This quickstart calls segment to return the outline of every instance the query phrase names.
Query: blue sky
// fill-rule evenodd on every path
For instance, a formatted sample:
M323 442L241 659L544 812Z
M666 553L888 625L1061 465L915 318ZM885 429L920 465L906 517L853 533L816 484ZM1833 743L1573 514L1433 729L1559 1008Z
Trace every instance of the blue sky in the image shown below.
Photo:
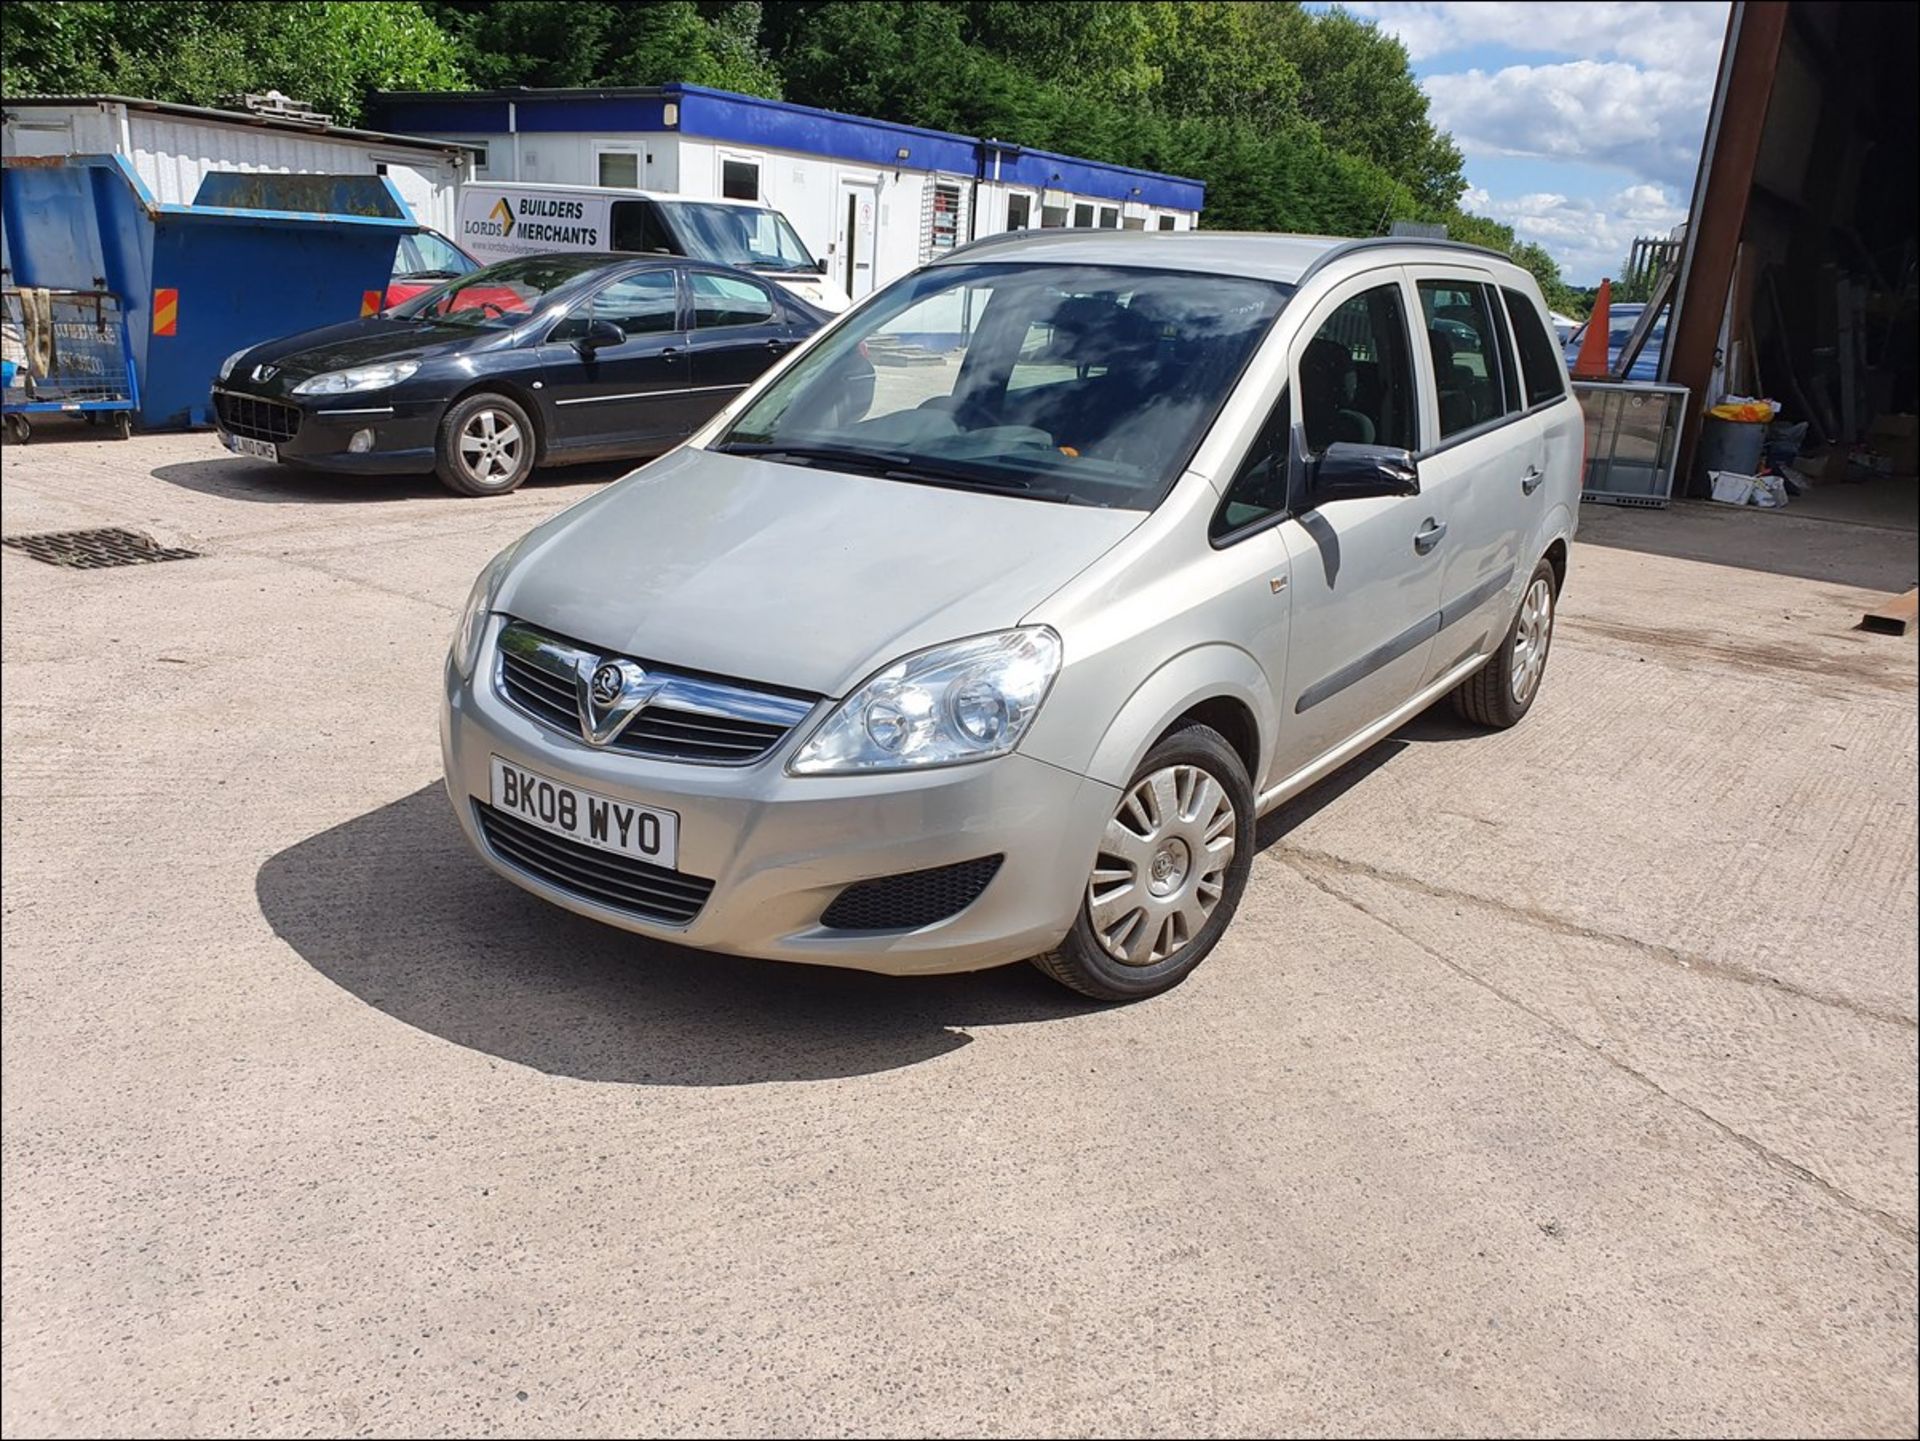
M1675 3L1561 0L1557 3L1434 3L1349 3L1346 8L1401 39L1429 99L1433 118L1463 151L1469 186L1463 208L1504 221L1555 256L1569 282L1586 285L1616 272L1635 235L1663 234L1685 219L1729 8L1722 0Z

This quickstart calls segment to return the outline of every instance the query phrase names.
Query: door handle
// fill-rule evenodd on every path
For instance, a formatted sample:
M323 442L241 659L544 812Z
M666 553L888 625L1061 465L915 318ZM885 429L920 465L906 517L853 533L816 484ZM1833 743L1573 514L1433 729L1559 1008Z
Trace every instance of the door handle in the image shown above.
M767 341L767 348L775 354L780 354L797 343L789 339L774 338Z
M1530 465L1522 479L1521 484L1524 495L1531 495L1541 484L1545 478L1543 473L1539 468Z
M1423 528L1415 534L1413 541L1416 552L1423 555L1429 553L1445 535L1447 530L1446 523L1429 518Z
M665 361L670 363L675 361L679 357L680 351L678 347L664 347L659 353L660 357Z

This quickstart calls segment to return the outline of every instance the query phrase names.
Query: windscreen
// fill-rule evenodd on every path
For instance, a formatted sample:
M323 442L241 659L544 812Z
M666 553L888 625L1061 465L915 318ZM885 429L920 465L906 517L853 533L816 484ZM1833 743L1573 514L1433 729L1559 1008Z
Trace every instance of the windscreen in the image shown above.
M661 211L680 239L684 252L691 257L739 267L785 272L817 271L816 262L784 216L773 210L755 207L678 201L660 201Z
M552 254L506 261L483 267L393 308L392 314L447 324L502 328L516 324L539 308L549 294L586 273L607 266L607 256Z
M1033 498L1127 508L1152 508L1187 462L1291 290L1280 283L1156 270L1060 265L978 264L934 266L892 286L828 336L741 414L717 448L796 463L862 470L903 480L1018 492Z

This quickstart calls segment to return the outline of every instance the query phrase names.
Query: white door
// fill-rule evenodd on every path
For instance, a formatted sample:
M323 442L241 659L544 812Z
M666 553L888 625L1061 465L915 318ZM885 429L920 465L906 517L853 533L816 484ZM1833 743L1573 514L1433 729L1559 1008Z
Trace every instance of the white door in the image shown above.
M875 214L877 187L873 182L844 181L840 184L836 228L834 277L852 300L858 301L873 290L875 282L874 268L876 244Z
M432 178L417 165L402 160L377 161L378 172L390 181L419 223L434 228L444 228L448 218L438 213L436 205L436 187Z

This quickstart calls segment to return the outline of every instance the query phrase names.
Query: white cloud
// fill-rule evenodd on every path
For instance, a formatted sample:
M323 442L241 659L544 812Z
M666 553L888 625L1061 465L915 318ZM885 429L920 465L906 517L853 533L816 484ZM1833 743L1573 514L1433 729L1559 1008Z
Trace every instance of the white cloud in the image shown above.
M1424 81L1435 123L1451 133L1465 155L1522 156L1583 162L1613 167L1642 180L1690 189L1715 82L1712 66L1689 72L1643 69L1624 62L1582 61L1430 75Z
M1602 198L1582 198L1547 192L1528 194L1508 199L1493 198L1483 189L1469 191L1462 204L1468 209L1511 225L1520 239L1540 244L1560 262L1564 274L1574 283L1585 283L1606 275L1618 276L1621 263L1636 236L1663 236L1687 218L1685 203L1654 185L1637 184Z
M1564 3L1553 3L1350 3L1346 8L1402 39L1415 63L1478 46L1499 45L1515 51L1588 57L1613 56L1655 67L1684 70L1715 63L1725 31L1728 6L1721 0L1698 0L1694 3Z

